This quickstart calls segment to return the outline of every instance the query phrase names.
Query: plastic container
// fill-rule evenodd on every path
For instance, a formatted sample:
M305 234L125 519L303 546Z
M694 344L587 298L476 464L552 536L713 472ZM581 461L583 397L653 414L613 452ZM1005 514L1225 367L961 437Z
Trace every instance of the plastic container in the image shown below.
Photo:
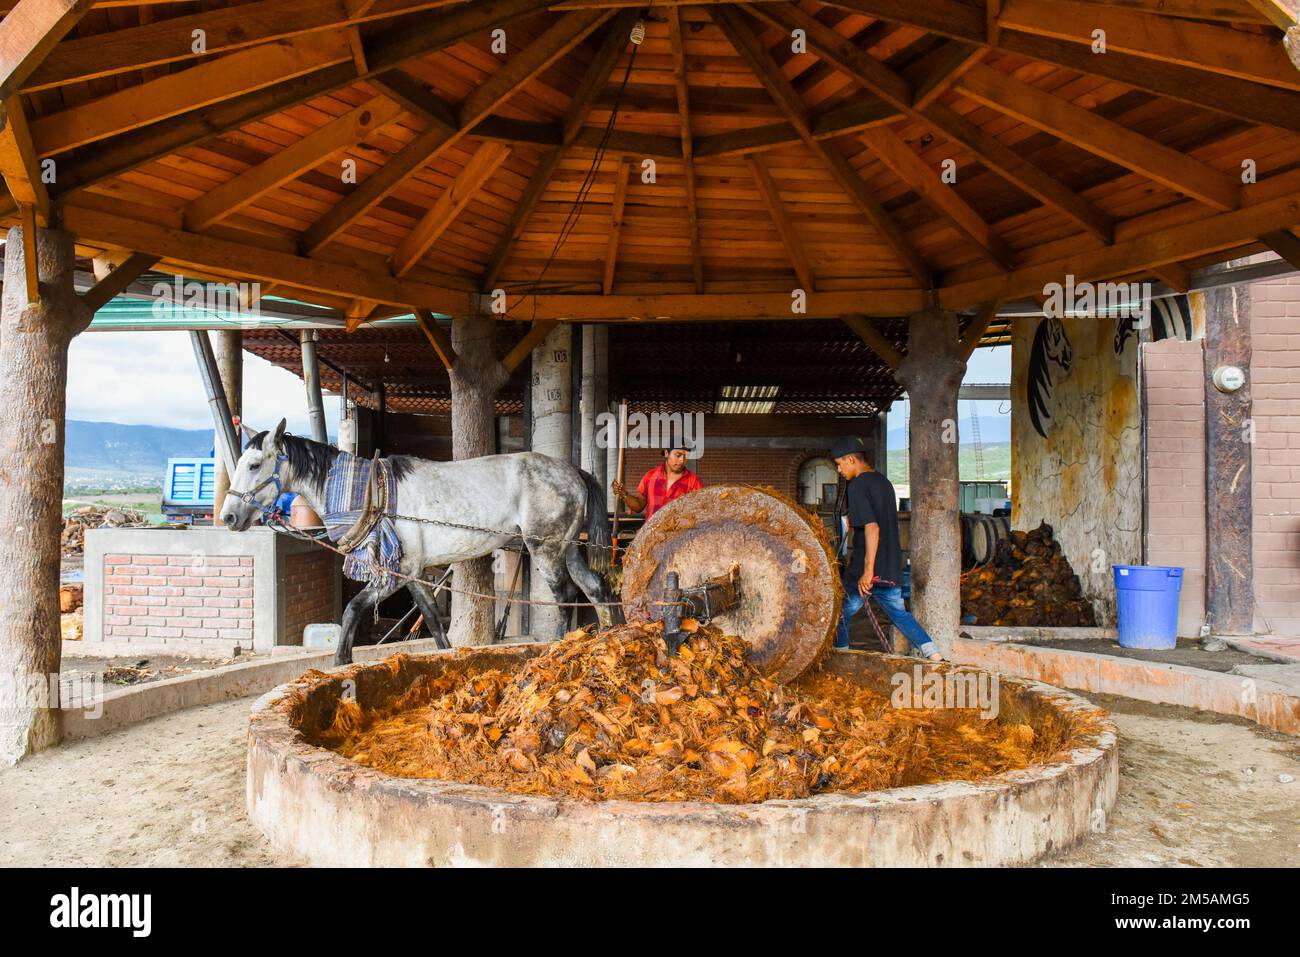
M1179 602L1184 569L1180 567L1114 565L1113 569L1117 600L1119 643L1123 648L1167 649L1176 647Z
M341 635L341 625L333 623L308 624L304 630L303 643L304 648L323 649L336 649Z

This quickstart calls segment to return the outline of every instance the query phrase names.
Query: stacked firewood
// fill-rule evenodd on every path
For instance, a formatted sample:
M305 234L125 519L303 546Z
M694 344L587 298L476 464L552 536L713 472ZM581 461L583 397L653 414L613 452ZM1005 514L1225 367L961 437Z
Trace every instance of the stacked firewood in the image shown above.
M63 553L74 553L82 551L84 544L84 535L87 528L145 526L145 515L137 510L86 505L75 510L65 518L61 539Z
M1045 522L1032 531L1012 531L1010 537L998 543L992 562L962 575L961 602L963 621L978 625L1034 626L1094 626L1096 622L1092 605L1083 595L1078 577L1063 554L1051 526Z

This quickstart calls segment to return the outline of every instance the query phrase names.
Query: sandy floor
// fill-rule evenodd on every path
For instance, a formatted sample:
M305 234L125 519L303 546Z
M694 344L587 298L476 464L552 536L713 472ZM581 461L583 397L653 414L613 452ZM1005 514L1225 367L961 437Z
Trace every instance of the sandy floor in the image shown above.
M251 698L176 713L101 738L84 741L32 757L15 768L0 770L0 858L12 866L281 865L298 863L272 850L244 813L244 754L246 717ZM1098 704L1113 710L1121 732L1121 794L1108 831L1043 863L1052 866L1300 866L1300 741L1250 725L1175 708L1094 695ZM1283 785L1277 778L1285 772L1298 780Z

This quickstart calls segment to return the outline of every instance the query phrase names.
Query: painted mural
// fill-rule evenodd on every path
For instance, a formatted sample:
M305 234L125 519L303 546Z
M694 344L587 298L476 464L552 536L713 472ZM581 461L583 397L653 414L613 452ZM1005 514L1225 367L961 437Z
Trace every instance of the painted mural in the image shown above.
M1034 318L1017 319L1013 327L1012 379L1013 483L1013 528L1030 530L1043 521L1050 523L1101 622L1115 624L1115 603L1111 566L1139 561L1141 526L1140 426L1136 376L1139 337L1115 318Z

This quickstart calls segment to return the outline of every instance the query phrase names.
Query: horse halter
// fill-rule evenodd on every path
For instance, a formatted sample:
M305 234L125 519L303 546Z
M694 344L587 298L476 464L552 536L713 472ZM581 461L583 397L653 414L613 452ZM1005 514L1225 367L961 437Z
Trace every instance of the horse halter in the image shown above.
M283 492L280 474L282 465L289 460L287 454L280 453L276 457L276 463L272 474L250 490L246 492L238 492L232 489L227 490L227 495L231 496L260 511L264 518L268 518L275 514L274 503ZM265 505L255 499L256 494L272 483L275 487L276 496L271 505Z

